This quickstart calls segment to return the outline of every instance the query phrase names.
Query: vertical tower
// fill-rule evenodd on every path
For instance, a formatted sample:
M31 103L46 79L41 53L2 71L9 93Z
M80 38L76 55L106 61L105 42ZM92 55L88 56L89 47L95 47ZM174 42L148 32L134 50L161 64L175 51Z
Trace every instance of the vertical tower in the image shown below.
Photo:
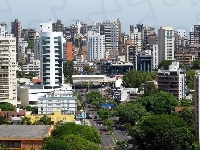
M98 33L92 31L88 31L88 53L89 61L101 60L99 59L104 58L105 48L105 35L101 35Z
M40 24L41 28L40 39L40 44L41 60L40 58L41 64L41 70L40 77L42 81L44 88L53 88L60 87L63 83L64 79L63 72L63 60L62 62L63 54L63 33L61 32L52 32L52 22L48 22L50 23L44 23Z
M174 60L174 39L175 41L174 34L174 29L171 27L160 27L160 29L158 29L158 45L159 63L163 60Z
M1 37L0 35L0 102L7 102L11 103L16 106L17 104L17 82L16 73L17 69L16 60L16 38L11 34L7 34L3 36L3 33ZM1 30L4 28L5 31L5 27L0 27L0 31Z

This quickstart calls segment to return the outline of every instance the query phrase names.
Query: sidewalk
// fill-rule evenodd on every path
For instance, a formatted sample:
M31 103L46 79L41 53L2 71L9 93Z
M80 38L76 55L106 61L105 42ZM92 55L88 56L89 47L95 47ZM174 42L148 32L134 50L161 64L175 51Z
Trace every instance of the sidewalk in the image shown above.
M85 119L85 125L92 126L89 120L87 119Z

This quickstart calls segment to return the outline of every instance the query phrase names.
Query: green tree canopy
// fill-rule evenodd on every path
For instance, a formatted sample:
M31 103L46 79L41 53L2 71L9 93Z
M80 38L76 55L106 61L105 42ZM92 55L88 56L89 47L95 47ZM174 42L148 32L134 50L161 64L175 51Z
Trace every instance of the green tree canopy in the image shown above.
M93 74L93 70L89 65L85 65L83 68L84 72L85 70L88 75L89 75Z
M8 102L4 103L0 103L0 107L1 111L14 111L15 110L15 106L14 106L10 103L6 103Z
M123 119L121 120L125 123L131 123L133 125L140 120L140 118L146 114L147 112L145 108L146 107L144 107L140 104L139 103L135 103L127 102L128 103L120 104L116 110L116 115L121 118Z
M180 100L180 101L179 105L183 107L194 107L194 102L192 100L188 99L184 99Z
M86 97L91 103L93 105L98 109L100 108L102 104L106 102L105 96L104 98L99 92L89 92L91 93L87 93L86 96Z
M107 119L103 120L103 125L105 125L109 131L112 131L112 129L114 125L114 121L110 119Z
M193 126L194 126L195 116L194 109L192 108L187 108L187 107L183 109L180 113L176 113L176 115L184 120L188 125Z
M171 114L172 111L174 111L176 106L178 106L178 100L174 97L175 96L167 92L162 91L158 91L157 93L152 95L141 97L137 99L137 102L144 106L148 112L151 112L155 114Z
M144 96L147 96L152 95L158 92L158 89L156 89L155 84L152 82L148 82L143 86L145 87L144 90Z
M190 129L187 125L185 121L178 117L169 115L152 115L150 116L146 116L141 119L138 124L133 127L130 129L130 133L133 137L135 142L135 145L137 145L139 150L147 149L150 150L184 150L182 149L192 150L193 146L194 138L193 134Z
M108 119L110 116L111 118L112 112L111 114L111 110L107 109L99 109L97 113L98 113L99 117L103 120Z
M10 123L10 122L7 118L0 116L0 125L6 125L4 124L9 125Z
M52 124L51 119L51 118L46 115L45 115L42 117L37 121L32 124L39 125L48 125Z
M191 69L187 71L186 74L186 83L188 88L192 90L193 88L194 90L194 77L196 73L196 71L195 70L191 70Z
M53 138L47 138L49 139L44 139L44 143L42 147L42 150L68 150L69 148L69 147L68 143L64 140Z
M72 83L72 75L73 75L75 71L73 65L73 61L69 61L69 60L63 63L63 71L66 83L67 82L68 83Z
M68 149L66 150L101 150L100 146L96 143L92 142L89 140L87 140L82 137L78 135L66 135L64 136L63 137L64 141L66 141L68 146Z
M195 59L192 63L192 68L195 69L199 69L200 67L200 59Z
M143 86L141 85L147 82L145 81L150 81L154 79L155 78L151 78L153 77L150 73L142 71L138 71L132 70L130 71L125 73L123 77L123 83L124 87L129 88L137 88Z
M164 68L162 69L168 70L170 65L171 65L173 61L171 60L162 60L160 64L158 66L159 69Z
M72 135L70 134L78 135L83 138L90 141L95 143L100 144L100 136L99 132L98 132L93 128L89 126L87 126L77 125L73 123L67 123L65 124L64 124L58 127L54 130L52 132L52 137L57 137L57 138L61 137L65 135Z
M35 109L36 108L29 106L27 106L23 109L26 109L26 111L32 111L32 113Z
M32 124L31 119L32 118L25 117L23 118L21 123L24 125L31 125Z

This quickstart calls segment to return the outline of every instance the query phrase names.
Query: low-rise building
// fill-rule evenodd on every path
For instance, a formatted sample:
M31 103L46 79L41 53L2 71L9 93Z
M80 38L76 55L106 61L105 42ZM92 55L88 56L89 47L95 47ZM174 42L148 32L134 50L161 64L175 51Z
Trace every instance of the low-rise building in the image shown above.
M1 125L0 128L0 143L4 145L9 149L19 150L26 149L26 150L31 149L37 150L41 149L42 143L43 145L43 140L45 137L49 137L54 128L54 126L48 125Z
M129 62L124 62L118 61L114 62L110 61L101 61L101 74L103 75L112 76L119 75L123 75L124 73L129 71L133 69L133 63Z
M185 71L180 68L179 67L179 62L171 62L173 63L169 66L169 70L158 70L158 89L161 90L168 92L174 95L177 99L181 100L181 99L185 98L186 94L186 78Z
M50 114L47 114L47 117L51 118L51 122L55 124L56 123L60 121L65 122L63 123L68 122L75 122L75 121L74 117L75 118L74 114L68 114L62 111L60 110L62 109L57 109L54 113ZM41 114L29 114L31 115L26 115L26 117L30 118L32 123L37 122L35 121L41 120L39 119L45 115Z
M77 97L73 95L73 92L65 89L63 88L59 88L61 89L54 89L52 92L39 97L38 100L38 114L51 114L57 110L57 109L61 109L63 112L73 114L75 115L75 113L77 110Z

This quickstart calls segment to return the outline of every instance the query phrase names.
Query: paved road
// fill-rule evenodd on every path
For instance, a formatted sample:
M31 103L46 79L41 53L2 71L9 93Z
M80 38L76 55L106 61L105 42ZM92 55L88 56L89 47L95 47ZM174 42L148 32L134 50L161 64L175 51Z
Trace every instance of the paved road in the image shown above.
M106 129L105 126L102 125L102 121L99 119L89 119L91 125L99 132L100 130L105 132L102 134L101 135L101 143L103 147L108 146L114 146L116 145L111 137L111 136ZM86 111L87 111L94 116L96 116L97 113L93 107L92 108L88 108L87 106ZM80 94L84 93L79 91L83 91L80 89L76 89L76 91ZM90 92L94 91L98 91L98 89L90 89ZM86 101L86 100L85 96L82 96L82 100L85 101ZM105 150L112 150L115 148L108 148Z
M106 127L102 125L102 121L99 119L90 119L90 122L93 127L99 131L99 130L103 130L104 132L104 134L101 134L101 139L103 148L105 146L112 146L116 145L111 137L111 134L110 136L105 128ZM113 133L115 137L117 140L118 141L122 141L127 140L127 141L131 139L131 137L127 136L125 136L125 130L124 132L123 127L121 127L117 125L113 128ZM86 111L90 112L90 114L94 115L92 116L96 116L97 113L94 108L86 108ZM90 89L90 92L95 91L103 92L101 90L95 89ZM75 90L80 94L84 92L79 92L83 90L80 89ZM132 143L131 145L130 143L129 148L131 150L133 146ZM83 101L87 100L86 99L85 96L82 96ZM115 149L113 148L109 148L111 149L106 149L108 150ZM101 93L104 94L104 93L105 92Z

